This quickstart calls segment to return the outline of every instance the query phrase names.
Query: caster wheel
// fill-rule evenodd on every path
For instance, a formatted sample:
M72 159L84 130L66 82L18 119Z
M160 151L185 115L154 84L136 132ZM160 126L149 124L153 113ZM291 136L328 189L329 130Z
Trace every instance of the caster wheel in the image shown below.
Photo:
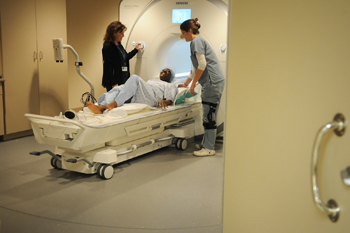
M54 164L56 169L61 170L62 170L62 161L61 160L55 159Z
M181 139L182 138L176 138L174 144L175 144L175 148L179 150L180 149L179 146L180 143L179 143Z
M187 140L184 138L180 138L176 141L176 145L175 143L177 149L180 150L186 150L188 145Z
M114 168L110 165L104 164L106 165L102 165L100 171L100 175L102 178L107 180L112 178L114 174Z
M50 161L51 166L54 168L56 168L55 165L55 160L56 160L53 156Z
M100 164L99 166L98 164L97 170L98 171L96 171L99 176L102 177L101 171L103 167L104 164Z
M60 170L62 170L62 162L59 160L53 157L52 156L50 163L53 168Z

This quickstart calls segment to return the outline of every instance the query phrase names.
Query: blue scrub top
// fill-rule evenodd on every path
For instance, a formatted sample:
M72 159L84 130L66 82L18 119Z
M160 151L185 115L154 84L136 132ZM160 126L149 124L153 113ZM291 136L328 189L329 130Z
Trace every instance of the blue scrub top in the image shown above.
M209 101L211 100L216 102L220 100L224 85L225 81L225 78L223 73L218 59L214 51L209 44L209 43L199 36L192 40L190 45L191 53L191 58L193 66L197 71L198 66L198 62L196 57L196 53L204 54L207 64L205 69L202 75L198 81L202 87L202 100L206 99ZM211 94L208 93L211 92Z

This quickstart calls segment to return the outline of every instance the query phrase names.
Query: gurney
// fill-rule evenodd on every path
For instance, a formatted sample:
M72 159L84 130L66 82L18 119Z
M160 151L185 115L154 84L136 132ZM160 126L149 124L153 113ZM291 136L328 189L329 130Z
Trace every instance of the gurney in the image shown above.
M101 178L106 179L112 178L114 171L113 165L120 163L147 153L170 145L175 144L176 149L183 150L187 149L188 139L194 138L195 119L200 122L201 102L190 102L172 106L164 110L157 108L144 107L142 110L118 118L113 113L111 117L92 114L82 111L78 113L76 119L67 119L63 116L51 117L32 114L26 114L25 117L29 119L36 139L38 143L55 146L55 151L53 152L47 150L38 152L32 152L29 154L38 155L47 154L51 155L51 164L54 168L78 172L88 174L93 174L97 173ZM116 108L116 111L120 111L120 109ZM136 105L131 103L129 106Z
M63 169L88 174L97 174L104 179L111 179L114 173L113 165L120 163L166 146L174 144L177 149L184 151L187 147L187 140L195 137L195 118L197 123L201 121L201 104L198 100L186 101L186 98L191 98L187 88L179 88L173 104L165 110L137 104L132 104L119 107L112 110L106 114L96 115L88 111L79 111L73 118L60 115L56 117L51 117L32 114L25 114L26 118L30 120L34 136L38 143L55 146L55 152L47 150L29 153L38 156L48 153L51 157L51 165L56 169ZM63 49L66 48L73 52L76 58L75 65L78 73L91 87L90 95L94 100L94 87L90 81L80 70L81 63L78 55L70 45L65 45L60 37L53 39L54 57L57 62L64 62Z

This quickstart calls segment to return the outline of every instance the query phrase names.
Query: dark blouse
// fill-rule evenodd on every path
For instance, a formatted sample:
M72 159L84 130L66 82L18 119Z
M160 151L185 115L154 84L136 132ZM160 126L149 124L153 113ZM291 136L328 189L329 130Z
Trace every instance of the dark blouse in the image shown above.
M118 47L114 42L106 42L103 46L102 52L103 60L103 71L102 86L106 88L110 87L116 84L120 85L125 83L130 76L129 65L129 60L136 55L138 51L137 49L133 49L133 50L127 54L120 42ZM122 71L123 66L127 66L127 71Z

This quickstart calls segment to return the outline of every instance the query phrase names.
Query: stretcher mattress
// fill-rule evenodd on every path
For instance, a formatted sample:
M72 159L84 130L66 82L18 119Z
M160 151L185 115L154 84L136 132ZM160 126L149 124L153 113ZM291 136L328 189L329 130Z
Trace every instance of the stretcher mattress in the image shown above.
M115 146L134 140L164 131L165 127L184 121L191 119L198 115L201 110L201 103L197 102L189 102L173 106L169 106L165 111L159 108L153 108L146 106L137 106L134 104L127 105L124 109L121 107L102 115L97 115L84 111L77 113L78 117L74 120L57 117L51 117L29 114L24 115L31 121L32 128L36 139L39 143L56 146L65 150L75 151L81 153L110 145Z

